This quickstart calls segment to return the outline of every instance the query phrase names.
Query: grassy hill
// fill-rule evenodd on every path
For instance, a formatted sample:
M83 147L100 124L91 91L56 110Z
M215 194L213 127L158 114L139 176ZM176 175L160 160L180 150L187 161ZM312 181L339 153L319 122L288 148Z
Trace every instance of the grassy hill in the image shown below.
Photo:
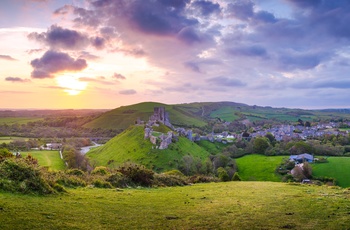
M89 188L69 189L67 194L56 196L35 196L6 193L0 193L0 225L2 229L243 229L348 229L350 225L349 210L350 190L332 187L268 182L228 182L224 183L196 184L191 186L179 187L132 189L121 190Z
M131 126L122 133L113 138L104 145L93 149L87 153L87 155L93 165L116 166L128 161L142 164L157 171L162 171L177 168L183 156L188 154L196 158L200 158L204 161L209 155L209 153L194 143L183 137L179 137L179 141L170 145L169 148L164 150L152 149L152 143L148 140L144 140L144 131L142 126Z
M348 157L329 157L328 159L328 163L312 164L313 175L319 177L331 177L336 178L336 182L338 186L345 187L350 187L350 158Z
M138 118L147 122L149 118L153 113L153 109L160 106L164 107L169 114L171 123L176 126L197 127L204 127L209 119L219 118L225 121L231 121L247 119L252 122L260 120L266 120L270 119L278 121L297 122L299 118L304 121L340 119L350 119L350 110L308 110L265 107L253 105L253 106L240 103L230 102L206 102L170 105L153 102L144 102L142 103L120 107L104 113L92 121L84 125L84 127L91 128L99 128L108 129L112 128L119 129L125 129L135 122Z
M137 104L128 106L123 106L105 113L100 116L94 120L84 125L84 127L91 128L98 128L111 129L109 128L125 129L134 124L138 117L139 118L144 121L148 121L149 117L153 114L154 107L165 107L165 109L169 114L170 120L173 125L178 126L194 126L201 127L207 124L200 116L196 116L194 113L186 111L186 107L181 107L174 105L168 105L159 103L151 102L145 102Z

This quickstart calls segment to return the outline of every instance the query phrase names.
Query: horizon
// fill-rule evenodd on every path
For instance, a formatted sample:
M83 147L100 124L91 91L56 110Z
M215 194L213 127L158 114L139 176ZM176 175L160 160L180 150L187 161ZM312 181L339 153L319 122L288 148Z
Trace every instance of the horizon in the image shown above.
M145 103L159 103L167 105L179 105L183 104L202 103L211 103L230 102L244 104L248 106L249 106L270 107L276 109L291 109L312 110L319 110L336 109L334 110L341 109L350 109L350 107L346 108L347 107L335 107L315 108L308 108L288 107L275 107L267 105L254 105L237 102L231 101L218 101L212 102L208 101L198 102L199 101L193 102L189 102L179 103L169 104L156 101L143 101L138 103L123 105L113 108L1 108L0 106L0 111L8 111L6 110L13 111L21 111L28 110L26 111L44 110L48 110L52 111L57 110L105 110L109 111L115 109L126 106L131 106L136 104Z
M350 30L348 26L350 2L341 0L302 1L284 0L179 0L175 1L155 0L116 1L102 0L29 0L25 1L1 0L0 7L0 94L5 100L0 100L0 107L6 109L32 108L39 109L111 109L144 101L158 101L168 104L190 103L196 101L235 101L249 105L269 106L276 108L323 109L330 108L350 108L350 60Z

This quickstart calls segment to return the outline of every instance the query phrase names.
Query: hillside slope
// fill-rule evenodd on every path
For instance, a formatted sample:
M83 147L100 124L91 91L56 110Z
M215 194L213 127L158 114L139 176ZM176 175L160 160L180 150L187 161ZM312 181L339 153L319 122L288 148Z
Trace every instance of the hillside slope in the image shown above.
M103 114L94 120L84 125L84 127L89 128L99 128L108 129L112 128L119 129L125 129L134 123L139 117L141 120L148 121L149 117L153 114L154 107L165 107L165 111L169 113L170 120L173 125L178 126L194 126L201 127L207 124L200 116L195 114L199 108L190 107L190 111L188 111L186 106L181 107L174 105L169 105L153 102L145 102L141 103L128 106L123 106L110 111Z
M87 153L88 158L93 166L108 166L113 167L121 164L127 161L142 164L159 172L177 168L184 155L190 155L194 158L198 158L202 161L205 161L210 154L205 150L196 144L183 137L179 137L179 141L170 145L168 149L160 150L152 148L152 143L148 140L144 140L144 134L143 127L139 126L131 126L122 133L113 138L104 145L100 147L93 149Z
M154 107L164 107L169 114L170 121L174 126L191 127L204 127L210 119L219 119L223 121L248 120L252 122L262 120L273 120L283 122L296 122L300 119L304 121L330 120L345 119L350 120L350 114L346 112L348 110L309 110L297 109L279 108L265 107L253 105L254 106L233 102L204 102L169 105L155 102L144 102L142 103L120 107L104 113L92 121L83 126L87 128L118 129L123 130L135 123L138 117L146 122L153 113Z

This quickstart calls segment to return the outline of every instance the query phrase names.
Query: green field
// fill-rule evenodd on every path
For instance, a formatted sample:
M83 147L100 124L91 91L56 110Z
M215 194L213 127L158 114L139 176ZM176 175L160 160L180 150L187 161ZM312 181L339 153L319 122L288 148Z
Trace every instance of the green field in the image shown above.
M328 157L328 163L312 164L313 175L318 177L323 176L336 178L336 182L338 186L345 187L350 187L350 157Z
M19 140L28 141L29 138L21 137L15 137L3 136L5 137L0 137L0 145L1 143L5 143L7 144L16 140Z
M25 117L0 117L0 125L3 124L11 125L16 123L20 125L23 124L25 124L29 122L34 122L40 120L42 120L42 118Z
M236 114L234 113L238 111L231 107L223 107L219 109L214 111L209 116L213 118L218 117L222 120L223 120L231 122L237 119L239 119L239 116L235 115Z
M69 194L45 196L35 196L5 193L0 193L0 223L1 229L248 229L348 229L350 225L349 208L350 191L346 189L334 188L323 186L295 185L271 182L228 182L224 183L198 184L182 187L127 189L122 190L89 188L69 189Z
M254 154L252 155L247 155L243 157L236 159L238 167L238 172L243 181L274 181L276 182L281 181L281 177L275 173L276 168L282 161L287 156L267 156Z
M24 152L20 152L23 157L27 156L29 154L33 157L37 159L40 166L45 166L52 170L63 170L65 169L65 165L62 159L61 159L58 151L46 151L42 150L44 151L34 151Z
M152 143L148 140L144 140L144 132L142 126L133 126L123 132L109 141L105 145L93 149L88 152L87 155L93 166L107 166L114 167L120 165L125 162L128 161L141 164L156 171L166 171L177 167L184 155L190 155L203 161L205 161L210 154L205 150L196 144L183 137L179 137L179 141L170 145L168 149L161 150L152 148Z

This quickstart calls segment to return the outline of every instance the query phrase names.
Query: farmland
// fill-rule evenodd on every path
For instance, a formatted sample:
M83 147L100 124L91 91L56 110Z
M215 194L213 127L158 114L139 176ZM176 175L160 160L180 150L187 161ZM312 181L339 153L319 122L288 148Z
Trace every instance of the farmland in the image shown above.
M40 166L44 166L47 167L52 170L63 170L65 169L65 165L62 159L61 159L58 151L30 151L28 152L21 152L21 155L24 157L30 154L33 157L37 159Z

